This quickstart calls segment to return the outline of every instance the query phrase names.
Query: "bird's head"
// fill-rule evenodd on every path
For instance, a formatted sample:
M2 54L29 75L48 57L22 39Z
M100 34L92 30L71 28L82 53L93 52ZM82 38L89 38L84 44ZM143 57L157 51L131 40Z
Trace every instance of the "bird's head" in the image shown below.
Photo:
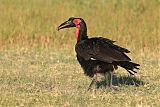
M83 19L82 18L78 18L70 17L69 19L58 26L58 30L66 28L77 27L79 27L81 22L82 22Z
M76 27L75 34L77 41L79 37L79 35L83 35L82 34L86 36L84 38L88 37L87 36L87 28L85 23L83 19L81 18L70 17L69 19L58 26L58 30L66 28ZM81 30L81 34L80 32Z

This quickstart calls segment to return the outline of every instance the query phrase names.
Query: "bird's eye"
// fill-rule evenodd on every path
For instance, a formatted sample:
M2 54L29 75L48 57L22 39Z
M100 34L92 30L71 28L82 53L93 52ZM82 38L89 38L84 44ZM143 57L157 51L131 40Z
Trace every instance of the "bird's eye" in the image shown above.
M73 22L75 25L79 25L81 21L80 19L74 19Z

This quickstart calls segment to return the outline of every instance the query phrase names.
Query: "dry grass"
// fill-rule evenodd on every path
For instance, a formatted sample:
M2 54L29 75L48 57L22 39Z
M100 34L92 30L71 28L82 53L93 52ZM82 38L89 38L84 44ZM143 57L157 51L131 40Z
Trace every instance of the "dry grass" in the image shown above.
M159 106L160 93L159 95L160 87L160 39L160 0L125 0L121 1L117 0L93 0L87 1L67 0L46 0L48 1L40 0L0 0L0 7L0 62L0 105L5 106L69 106L73 107L78 106L127 106ZM119 85L120 91L116 92L112 92L103 88L103 77L100 76L100 82L96 84L99 88L85 94L85 90L90 81L90 79L83 75L83 72L76 60L74 50L74 46L76 42L73 29L57 32L56 28L61 23L69 18L71 16L83 17L86 21L88 26L88 35L101 36L116 40L118 44L131 50L131 54L128 55L141 65L141 69L135 77L128 77L126 72L122 69L118 70L117 74L114 78L114 84ZM141 84L138 86L135 84Z
M86 93L86 89L90 81L91 80L84 75L82 70L78 64L73 54L68 53L63 51L59 52L54 52L50 50L44 50L28 49L22 48L20 49L13 49L5 50L1 51L0 59L0 105L3 106L65 106L78 107L85 106L126 106L124 107L133 106L158 106L160 97L159 90L160 92L160 78L159 67L157 59L148 60L144 58L140 63L142 64L141 69L135 77L129 77L126 71L122 69L119 69L114 78L114 84L119 85L119 91L113 92L103 87L104 79L103 77L99 76L99 81L92 91ZM99 87L98 89L95 87Z

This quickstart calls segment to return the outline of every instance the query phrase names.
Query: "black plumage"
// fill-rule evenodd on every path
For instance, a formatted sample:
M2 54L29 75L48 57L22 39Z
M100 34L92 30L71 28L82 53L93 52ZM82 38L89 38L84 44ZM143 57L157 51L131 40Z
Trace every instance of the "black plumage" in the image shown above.
M109 80L106 83L107 86L114 89L113 85L112 84L112 79L113 71L119 67L117 66L120 66L125 69L132 75L137 72L133 70L136 69L140 69L137 67L141 65L131 62L131 59L125 54L131 52L127 49L126 49L114 44L115 41L113 41L109 39L100 37L88 38L87 33L87 28L86 24L82 18L78 18L70 17L69 20L61 24L58 28L58 30L65 28L74 27L76 27L76 33L77 43L75 47L75 50L77 54L77 59L83 69L85 74L88 76L93 78L92 82L91 83L88 88L88 90L90 89L94 82L95 84L97 76L96 74L99 73L104 74L105 78Z

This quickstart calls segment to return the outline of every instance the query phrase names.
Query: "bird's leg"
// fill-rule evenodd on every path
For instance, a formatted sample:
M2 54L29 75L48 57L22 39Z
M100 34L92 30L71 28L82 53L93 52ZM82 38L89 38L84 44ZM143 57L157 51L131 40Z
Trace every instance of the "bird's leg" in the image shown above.
M90 84L87 90L88 92L90 90L92 86L97 80L97 75L95 73Z
M117 86L113 86L112 83L112 78L113 80L112 76L113 78L113 72L111 70L110 72L106 72L105 74L106 84L106 88L108 86L110 88L114 90L117 90Z
M110 72L106 72L105 75L105 85L106 89L108 85L109 88L111 84L112 84L110 80Z
M108 85L111 89L112 85L112 80L113 72L109 72L108 79Z

